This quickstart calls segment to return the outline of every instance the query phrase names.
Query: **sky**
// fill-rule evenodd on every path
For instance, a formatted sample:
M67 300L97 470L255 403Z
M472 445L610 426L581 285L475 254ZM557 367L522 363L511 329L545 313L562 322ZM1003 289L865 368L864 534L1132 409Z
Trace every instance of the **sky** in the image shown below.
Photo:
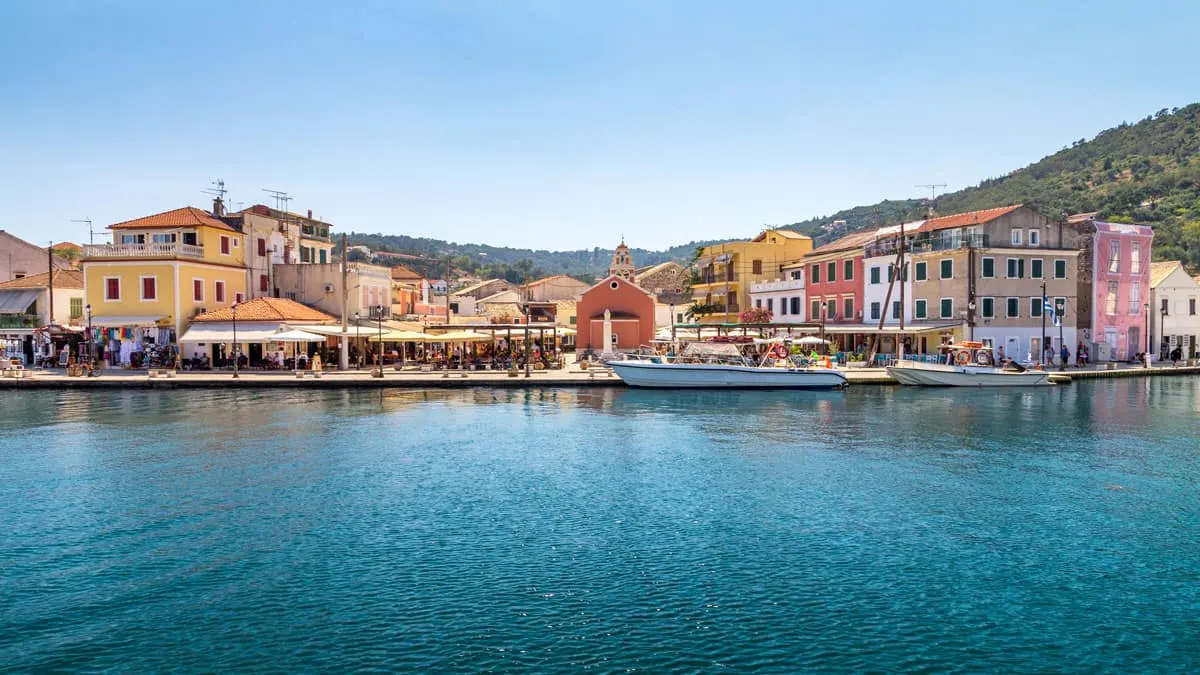
M95 228L187 205L211 206L204 190L223 178L232 208L275 203L264 189L287 191L292 211L311 211L341 231L377 232L536 249L612 248L623 235L629 245L653 250L697 240L754 236L764 225L786 224L875 201L928 195L920 184L945 183L951 191L1006 173L1111 126L1200 100L1194 44L1200 2L912 2L506 1L366 1L6 0L0 3L0 227L33 242L88 239L88 227L71 220L91 218Z

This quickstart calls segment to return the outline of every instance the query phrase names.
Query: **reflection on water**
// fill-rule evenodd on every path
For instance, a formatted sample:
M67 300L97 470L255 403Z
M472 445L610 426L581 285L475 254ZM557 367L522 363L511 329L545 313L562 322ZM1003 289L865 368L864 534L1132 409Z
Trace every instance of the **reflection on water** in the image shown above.
M520 389L4 392L0 445L0 663L15 670L242 670L270 663L281 670L650 670L1192 670L1200 657L1200 546L1200 446L1195 439L1200 390L1197 378L1156 378L1020 390L932 390L866 386L837 392L657 391L614 389Z

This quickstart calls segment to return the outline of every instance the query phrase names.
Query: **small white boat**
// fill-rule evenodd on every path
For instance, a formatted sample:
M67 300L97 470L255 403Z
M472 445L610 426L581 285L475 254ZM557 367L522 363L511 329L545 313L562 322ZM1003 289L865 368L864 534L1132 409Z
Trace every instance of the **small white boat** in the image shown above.
M781 341L770 343L764 355L757 359L743 354L737 343L691 343L680 356L654 355L634 355L628 358L610 361L606 364L627 384L633 387L660 388L811 389L830 389L847 386L846 376L834 368L800 364Z
M1038 386L1050 384L1048 371L1026 369L1014 364L997 368L991 350L980 342L964 342L945 346L941 363L929 363L910 361L901 361L896 365L887 367L888 374L902 384L916 386L996 387L1001 386Z

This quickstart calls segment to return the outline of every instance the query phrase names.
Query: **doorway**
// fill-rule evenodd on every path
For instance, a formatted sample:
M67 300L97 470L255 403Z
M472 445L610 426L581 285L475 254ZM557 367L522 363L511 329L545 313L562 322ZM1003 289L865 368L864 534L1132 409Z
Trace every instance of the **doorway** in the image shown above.
M1128 329L1128 360L1135 360L1137 354L1142 352L1140 333L1140 327L1133 326Z

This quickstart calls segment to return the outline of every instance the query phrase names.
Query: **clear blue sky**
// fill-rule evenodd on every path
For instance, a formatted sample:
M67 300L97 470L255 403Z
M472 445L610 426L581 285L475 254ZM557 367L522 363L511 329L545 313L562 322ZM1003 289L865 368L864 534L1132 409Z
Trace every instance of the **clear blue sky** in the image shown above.
M1195 30L1200 24L1200 3L1110 2L592 2L244 2L8 0L0 3L0 227L31 240L86 240L86 228L68 221L88 216L103 225L188 204L207 205L201 190L223 177L232 204L272 203L262 187L293 193L293 210L310 209L342 230L394 233L534 248L612 247L622 232L631 245L655 249L699 239L753 235L763 224L787 223L882 199L921 196L917 183L948 183L951 191L1012 170L1109 126L1200 100Z

